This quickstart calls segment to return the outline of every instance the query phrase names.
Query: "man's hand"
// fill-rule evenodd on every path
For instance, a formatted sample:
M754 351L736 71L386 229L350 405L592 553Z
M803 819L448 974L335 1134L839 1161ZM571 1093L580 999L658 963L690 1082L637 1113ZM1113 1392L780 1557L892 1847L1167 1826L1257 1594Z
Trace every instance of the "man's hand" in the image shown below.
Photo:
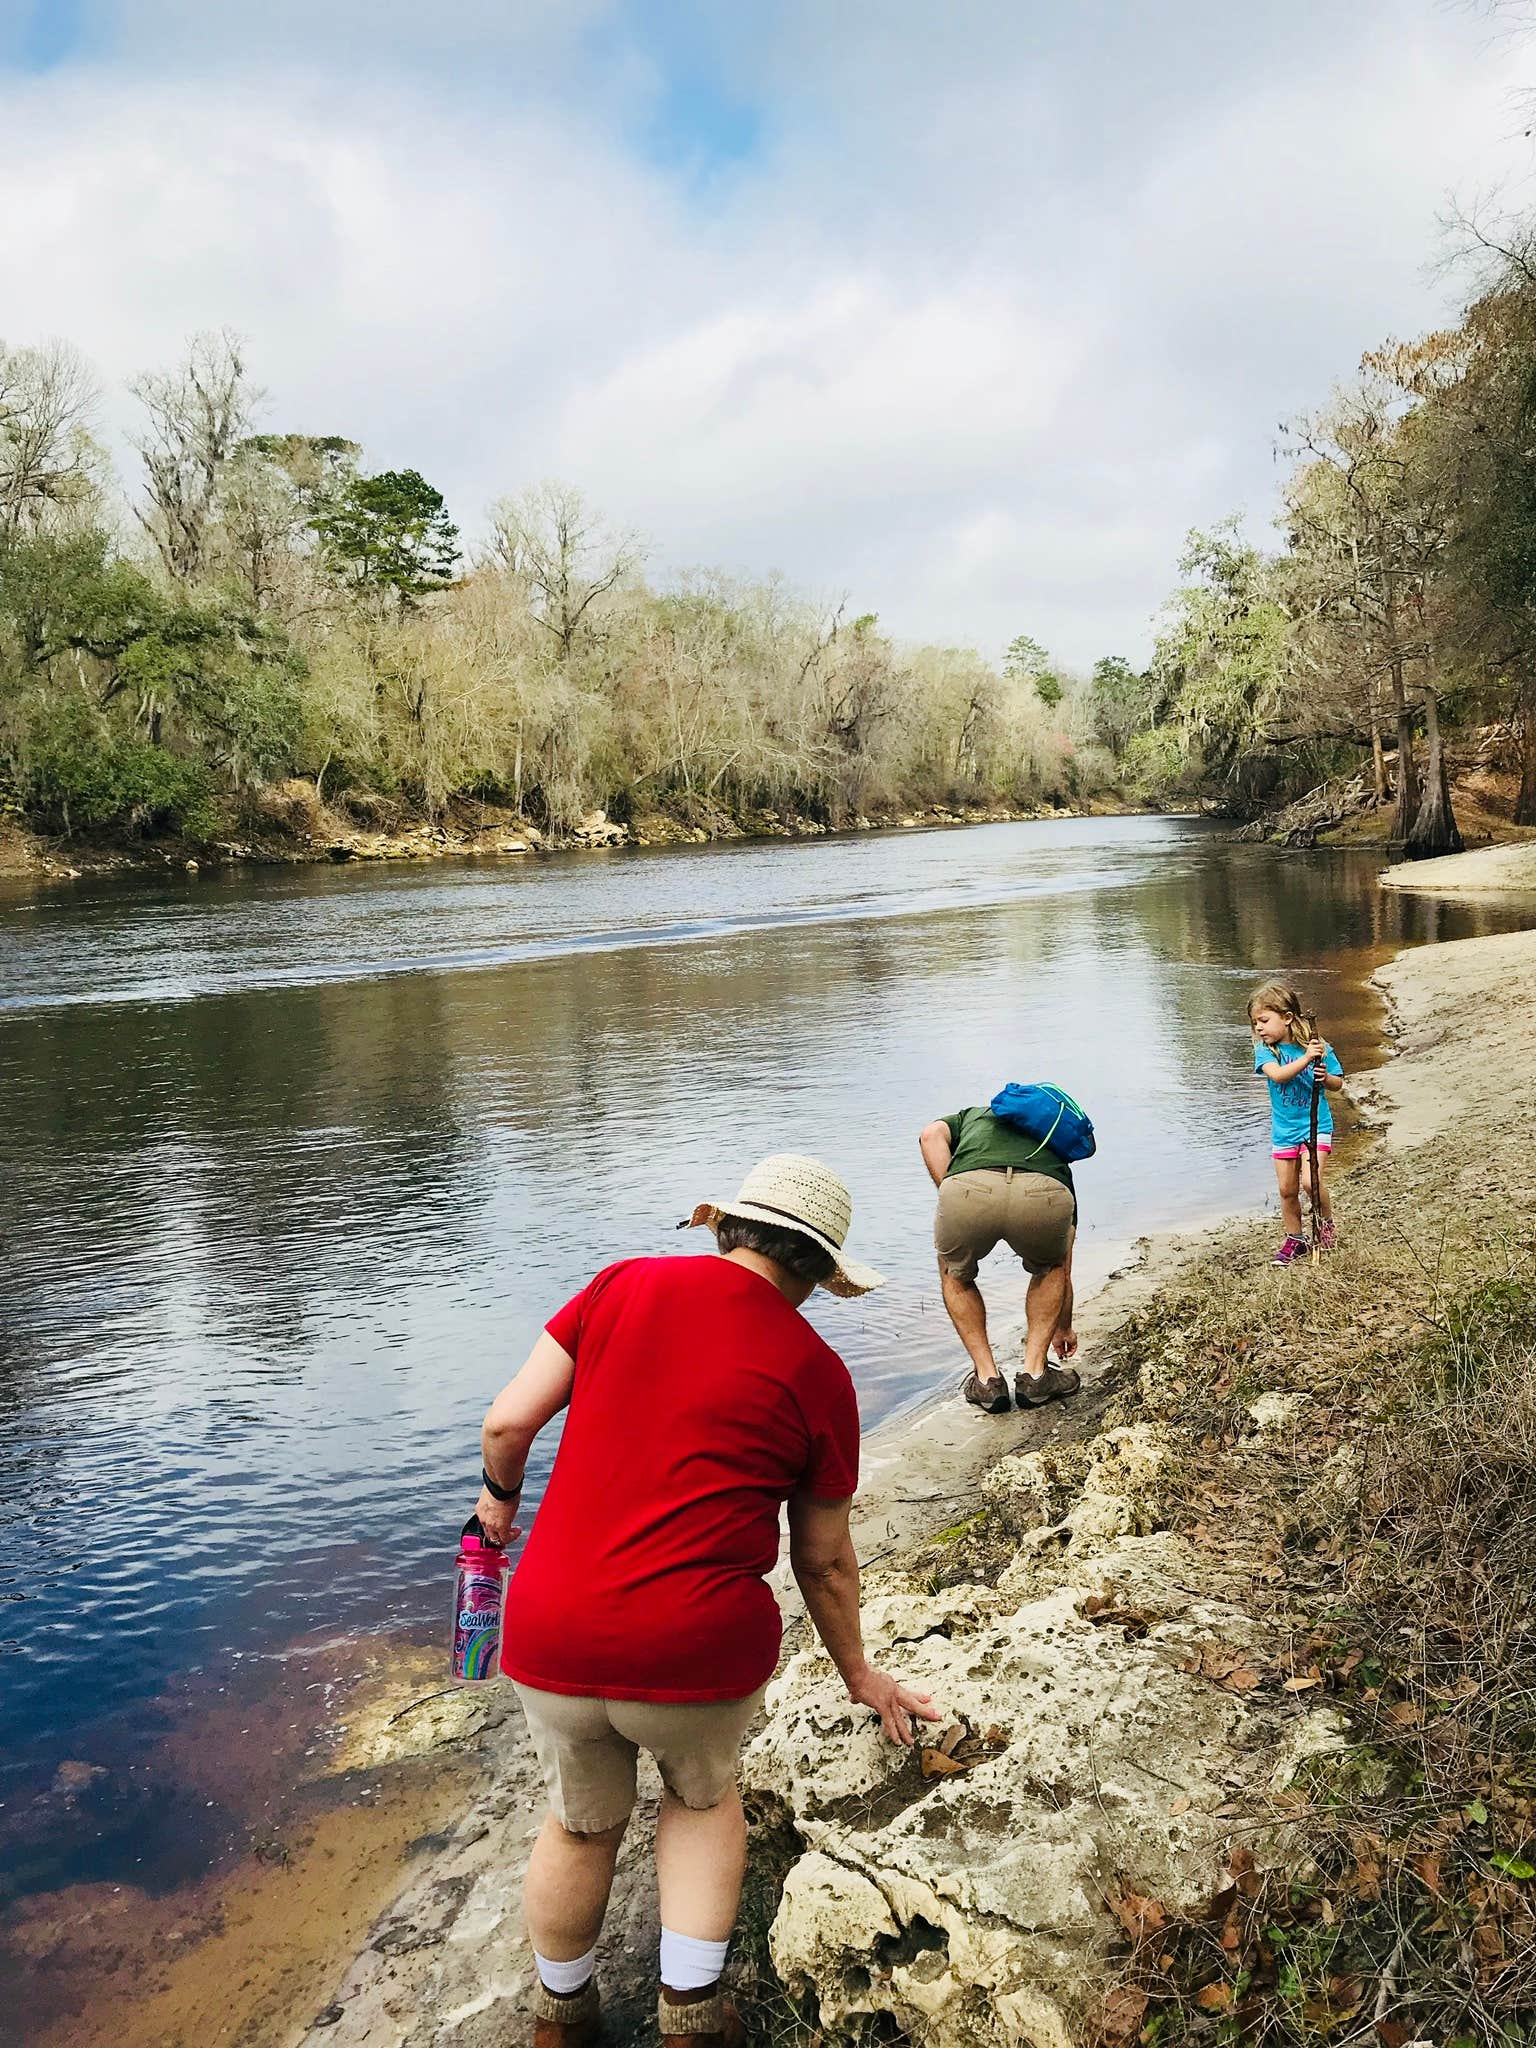
M514 1516L519 1502L499 1502L487 1490L483 1487L474 1511L486 1541L504 1547L523 1534L522 1528L514 1523Z
M1054 1352L1058 1360L1065 1361L1075 1356L1078 1350L1079 1341L1075 1329L1069 1326L1058 1327L1052 1338L1050 1347Z
M870 1707L879 1715L884 1733L891 1740L907 1747L913 1746L915 1738L914 1716L933 1723L941 1718L939 1710L931 1705L931 1695L908 1687L892 1675L866 1664L848 1679L848 1695L852 1702Z

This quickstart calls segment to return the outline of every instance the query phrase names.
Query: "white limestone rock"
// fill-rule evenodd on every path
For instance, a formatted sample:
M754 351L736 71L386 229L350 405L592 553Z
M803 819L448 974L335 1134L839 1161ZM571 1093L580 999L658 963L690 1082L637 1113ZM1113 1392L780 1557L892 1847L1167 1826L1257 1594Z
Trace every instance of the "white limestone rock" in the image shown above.
M867 1712L850 1707L822 1655L801 1651L769 1690L769 1720L744 1759L748 1789L787 1812L806 1852L790 1871L770 1940L776 1969L793 1992L813 1997L829 2035L867 2015L887 2012L920 2048L1066 2048L1117 1930L1105 1903L1121 1881L1179 1911L1196 1912L1219 1886L1229 1837L1217 1809L1241 1801L1252 1813L1304 1755L1337 1740L1333 1717L1290 1700L1235 1695L1179 1667L1195 1643L1249 1644L1255 1625L1233 1609L1189 1594L1191 1555L1176 1537L1116 1537L1087 1559L1061 1552L1056 1585L1011 1610L1008 1586L880 1595L868 1604L865 1633L872 1657L931 1692L944 1717L1004 1729L1008 1746L964 1776L923 1780L915 1758L884 1743ZM1109 1451L1098 1468L1138 1486L1148 1478L1148 1444L1133 1438ZM1086 1595L1108 1590L1117 1611L1133 1605L1142 1619L1129 1630L1083 1613Z

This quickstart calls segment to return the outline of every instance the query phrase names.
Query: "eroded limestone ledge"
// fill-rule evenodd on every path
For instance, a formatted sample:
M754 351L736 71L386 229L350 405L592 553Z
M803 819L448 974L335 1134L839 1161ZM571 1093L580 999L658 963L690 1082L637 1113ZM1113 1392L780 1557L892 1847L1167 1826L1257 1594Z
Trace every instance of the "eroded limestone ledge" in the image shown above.
M1197 1585L1209 1571L1178 1537L1154 1528L1161 1446L1151 1426L1114 1429L1073 1452L1030 1452L1002 1460L984 1481L992 1509L1011 1523L1018 1552L993 1585L959 1584L931 1594L892 1574L869 1582L865 1629L872 1655L932 1693L946 1716L1004 1728L1008 1746L965 1776L923 1780L914 1757L894 1752L865 1713L850 1708L823 1653L803 1649L770 1689L767 1726L747 1750L747 1788L787 1816L804 1851L790 1869L770 1938L774 1966L792 1993L812 1999L829 2038L872 2014L887 2014L922 2048L1067 2048L1105 1978L1105 1956L1118 1929L1107 1904L1124 1886L1157 1897L1173 1912L1197 1912L1221 1886L1235 1809L1253 1816L1292 1779L1302 1759L1341 1740L1333 1712L1226 1691L1186 1668L1213 1641L1238 1651L1253 1643L1255 1623ZM1272 1863L1293 1853L1279 1832L1248 1845ZM1138 1617L1132 1629L1104 1616L1129 1610Z

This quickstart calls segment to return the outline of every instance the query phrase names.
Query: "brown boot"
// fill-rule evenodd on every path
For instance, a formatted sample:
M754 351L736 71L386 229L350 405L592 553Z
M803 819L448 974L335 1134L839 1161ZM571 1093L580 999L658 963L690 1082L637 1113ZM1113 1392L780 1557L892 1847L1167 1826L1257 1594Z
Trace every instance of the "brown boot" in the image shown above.
M661 2037L661 2048L746 2048L748 2038L745 2027L734 2005L719 1992L709 1997L684 2003L674 2003L663 1990L658 2003L658 2025Z
M1038 1408L1052 1401L1071 1398L1081 1390L1081 1379L1076 1369L1048 1363L1041 1375L1034 1376L1022 1371L1016 1375L1014 1389L1016 1402L1020 1409Z
M990 1414L1009 1413L1010 1405L1006 1383L1001 1374L983 1381L973 1370L964 1383L962 1391L966 1402Z
M566 1997L548 1991L542 1983L536 1982L530 2007L536 2017L532 2048L594 2048L601 2038L600 2002L595 1983L590 1981L581 1991Z

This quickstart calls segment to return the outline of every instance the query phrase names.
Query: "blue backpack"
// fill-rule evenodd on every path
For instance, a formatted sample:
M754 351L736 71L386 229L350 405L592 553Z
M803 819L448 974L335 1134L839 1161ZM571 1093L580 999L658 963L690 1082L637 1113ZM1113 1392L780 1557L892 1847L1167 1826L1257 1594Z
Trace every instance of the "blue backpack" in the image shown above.
M993 1116L1037 1140L1037 1149L1048 1149L1065 1164L1083 1160L1095 1155L1096 1143L1092 1122L1085 1112L1065 1091L1051 1084L1008 1083L988 1105Z

